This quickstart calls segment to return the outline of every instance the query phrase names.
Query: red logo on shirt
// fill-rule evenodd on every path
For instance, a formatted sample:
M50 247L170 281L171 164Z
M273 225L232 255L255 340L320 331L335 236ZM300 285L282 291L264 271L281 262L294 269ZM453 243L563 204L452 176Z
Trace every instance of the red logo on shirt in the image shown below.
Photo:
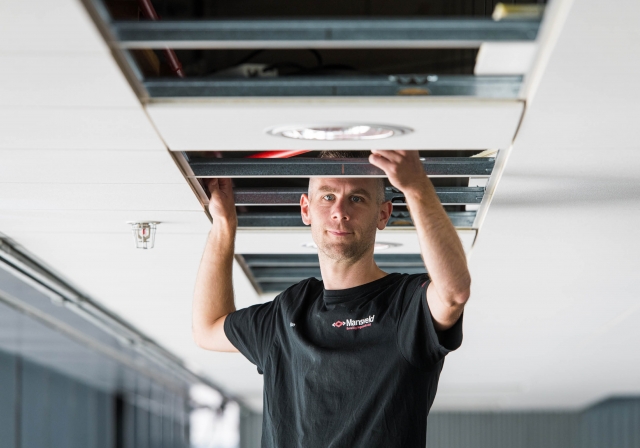
M348 319L345 321L337 321L332 324L332 326L338 328L346 326L346 330L356 330L368 327L370 327L374 321L375 315L372 315L366 318L356 320L352 319Z

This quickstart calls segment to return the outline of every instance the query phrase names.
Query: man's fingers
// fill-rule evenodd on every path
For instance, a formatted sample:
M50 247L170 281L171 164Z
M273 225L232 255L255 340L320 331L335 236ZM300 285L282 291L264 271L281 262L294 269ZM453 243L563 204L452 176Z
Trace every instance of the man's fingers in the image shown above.
M211 194L216 190L218 189L218 179L216 178L209 178L205 180L205 186L206 186L209 193Z
M400 151L394 150L371 150L372 154L383 157L384 158L395 163L400 163L405 155Z
M395 165L389 160L382 155L374 154L369 155L369 162L373 165L383 170L388 176L389 172L389 169Z
M222 190L226 192L230 192L232 189L233 183L232 185L232 180L229 178L220 178L218 181L219 186L220 190Z

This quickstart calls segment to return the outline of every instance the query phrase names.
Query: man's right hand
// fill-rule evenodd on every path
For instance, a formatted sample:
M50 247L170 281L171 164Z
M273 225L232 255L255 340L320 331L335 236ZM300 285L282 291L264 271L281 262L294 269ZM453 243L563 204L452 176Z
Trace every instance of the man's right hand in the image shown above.
M210 194L209 204L208 208L214 224L217 222L230 224L237 227L237 217L233 192L232 181L230 178L210 178L205 182Z
M197 277L193 305L193 336L197 345L208 350L231 352L238 351L228 339L224 331L224 323L227 315L235 311L233 285L232 279L235 235L237 224L237 217L231 179L225 178L217 179L208 179L205 184L210 193L210 200L208 208L212 218L212 228L209 234Z

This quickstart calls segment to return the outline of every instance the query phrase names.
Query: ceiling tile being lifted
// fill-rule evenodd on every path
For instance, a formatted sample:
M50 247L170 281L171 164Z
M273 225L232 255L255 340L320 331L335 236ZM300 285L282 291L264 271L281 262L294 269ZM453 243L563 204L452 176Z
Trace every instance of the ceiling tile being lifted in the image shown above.
M509 146L515 134L523 109L523 103L517 100L465 100L418 98L272 98L214 99L203 102L154 103L147 105L148 113L170 149L176 151L201 150L260 150L301 149L320 150L331 149L352 150L375 149L470 149L505 148ZM337 123L386 124L411 128L413 133L386 139L332 143L317 141L302 141L272 136L266 132L270 127L297 124L315 125Z

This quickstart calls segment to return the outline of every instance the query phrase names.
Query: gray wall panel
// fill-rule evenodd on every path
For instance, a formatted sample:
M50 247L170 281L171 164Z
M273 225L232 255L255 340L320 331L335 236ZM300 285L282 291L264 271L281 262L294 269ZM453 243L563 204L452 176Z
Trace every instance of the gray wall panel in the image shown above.
M73 439L73 448L93 447L90 443L90 422L95 420L95 416L90 406L91 389L85 384L74 382L73 387L73 413L74 419L72 427Z
M21 444L20 448L58 448L56 447L51 447L49 433L49 421L51 413L49 409L49 372L45 369L23 359L22 374L21 401L21 427L20 432Z
M16 428L18 421L18 416L16 412L16 405L18 397L17 392L17 387L18 383L17 378L18 360L16 356L0 352L0 440L2 444L8 448L17 448L17 433Z
M580 448L636 448L640 447L640 398L618 398L605 401L583 412L581 421L580 442Z
M434 413L429 416L428 423L428 440L427 447L432 448L503 448L577 448L577 431L579 427L579 416L569 413L456 413Z
M96 427L95 434L96 440L95 444L96 448L114 448L115 442L115 421L114 423L115 410L113 406L114 401L112 396L102 391L96 391L95 395L96 405Z
M262 414L251 412L246 410L242 410L240 418L240 448L257 448L261 446L262 424Z
M74 410L74 393L73 382L66 377L55 373L50 373L48 385L50 399L48 405L48 411L50 415L48 432L51 439L52 447L63 447L76 448L73 442L73 429L75 415Z
M149 416L148 412L144 409L138 408L136 412L136 423L135 427L136 433L136 443L135 448L150 448L149 441Z

